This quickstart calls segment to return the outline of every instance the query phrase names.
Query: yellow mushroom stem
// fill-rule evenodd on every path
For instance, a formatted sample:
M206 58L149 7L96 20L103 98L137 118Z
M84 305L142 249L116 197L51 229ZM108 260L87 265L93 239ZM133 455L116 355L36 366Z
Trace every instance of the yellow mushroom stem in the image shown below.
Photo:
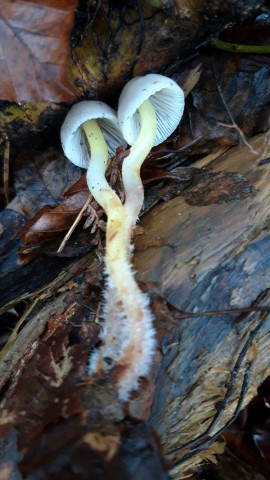
M129 259L129 242L127 245L126 226L127 212L116 193L112 189L106 180L105 175L108 159L108 151L106 143L100 128L95 120L86 121L82 126L88 142L91 154L87 175L87 181L90 191L95 199L104 209L107 216L106 243L105 263L108 276L108 289L104 296L107 303L104 307L105 316L104 341L97 354L93 371L108 370L108 359L113 360L118 370L116 377L116 383L120 399L126 400L131 390L137 388L139 376L146 374L149 368L155 345L151 314L148 307L146 298L139 289L134 278ZM115 332L120 335L119 328L117 322L121 322L125 333L119 345L119 338L114 337ZM114 302L117 307L111 308L107 306ZM131 207L131 196L127 204Z
M102 207L105 211L107 215L115 206L122 207L122 203L116 193L112 189L106 180L105 173L107 168L109 155L108 154L108 150L106 142L101 130L96 120L91 120L84 122L81 126L85 134L89 147L91 156L87 172L87 183L90 191L95 199Z
M129 245L132 230L136 223L138 216L143 204L144 196L144 192L140 174L140 169L143 162L153 147L157 129L157 122L155 110L150 100L145 100L138 109L141 120L141 127L139 135L137 139L130 150L130 154L124 159L122 170L122 175L126 198L125 202L126 218L125 233L127 242Z
M86 136L90 151L91 156L87 172L87 183L90 191L97 202L104 210L107 216L106 243L106 252L105 261L107 268L109 268L107 264L115 261L120 263L122 258L124 258L128 249L124 241L123 231L126 217L125 209L119 197L107 182L105 175L108 162L108 150L107 145L101 130L96 120L90 120L82 124L82 128Z

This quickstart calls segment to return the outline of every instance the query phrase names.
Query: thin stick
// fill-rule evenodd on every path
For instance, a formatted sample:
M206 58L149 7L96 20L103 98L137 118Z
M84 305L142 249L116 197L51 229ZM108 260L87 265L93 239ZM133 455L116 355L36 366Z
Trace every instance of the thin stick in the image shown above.
M244 145L249 149L251 153L257 156L259 155L259 153L253 149L252 145L248 142L243 132L239 126L233 121L232 119L233 123L232 125L226 123L220 122L218 122L219 125L225 127L225 128L234 129L236 130Z
M255 151L252 146L247 140L243 132L240 128L236 123L232 115L224 96L220 85L217 78L215 67L213 62L211 62L212 64L212 69L216 84L217 89L222 102L229 117L233 125L229 125L225 123L219 122L218 122L220 126L223 126L227 128L232 128L236 130L239 136L242 141L253 154L257 156L260 155Z
M257 45L239 44L227 42L223 41L219 39L213 39L210 41L210 45L219 49L235 53L241 53L262 54L269 54L270 52L270 46L268 45Z
M82 208L77 216L75 220L69 229L67 233L61 243L57 251L57 253L61 253L76 227L81 219L84 212L90 203L93 197L91 196L93 195L89 195L89 196Z
M253 306L249 307L242 307L235 309L224 309L218 310L204 311L196 313L183 311L176 313L177 320L183 320L189 318L196 318L209 317L225 315L239 315L244 313L263 312L270 312L270 306ZM172 307L177 310L179 310L175 307Z

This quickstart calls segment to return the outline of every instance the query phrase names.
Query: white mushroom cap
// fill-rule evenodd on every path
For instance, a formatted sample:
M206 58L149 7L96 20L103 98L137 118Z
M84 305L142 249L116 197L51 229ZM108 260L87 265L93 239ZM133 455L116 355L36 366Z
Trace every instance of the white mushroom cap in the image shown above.
M82 101L72 106L65 119L60 132L61 141L64 153L69 160L77 166L84 168L88 168L89 161L91 154L85 135L81 127L82 124L88 120L96 120L103 134L107 144L109 153L109 157L115 155L116 148L120 145L126 146L126 143L121 133L117 118L116 112L105 103L98 101Z
M145 100L149 99L155 109L157 121L157 131L154 143L154 146L160 144L170 136L179 124L184 110L184 92L175 81L167 77L157 74L149 74L143 77L136 77L126 84L120 96L118 108L118 119L123 136L129 145L133 145L138 137L141 127L141 121L139 113L137 109Z

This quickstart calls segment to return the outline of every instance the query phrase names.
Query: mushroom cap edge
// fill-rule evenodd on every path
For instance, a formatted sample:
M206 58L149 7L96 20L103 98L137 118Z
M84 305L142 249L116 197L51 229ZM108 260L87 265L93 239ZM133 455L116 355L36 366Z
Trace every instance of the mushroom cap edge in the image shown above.
M82 124L88 120L96 120L104 136L108 146L109 156L113 156L118 145L127 145L121 133L116 113L113 109L103 102L91 100L85 100L73 105L69 111L61 127L60 136L63 150L67 158L75 165L82 168L88 168L89 160L89 151L85 135L82 129L80 128Z
M136 77L126 84L119 98L118 113L118 120L123 136L129 145L133 145L138 137L141 126L140 116L137 109L145 100L150 99L151 102L155 109L157 118L157 134L154 142L154 146L160 144L171 135L178 125L183 115L185 99L183 89L172 79L159 74L149 74L141 77Z

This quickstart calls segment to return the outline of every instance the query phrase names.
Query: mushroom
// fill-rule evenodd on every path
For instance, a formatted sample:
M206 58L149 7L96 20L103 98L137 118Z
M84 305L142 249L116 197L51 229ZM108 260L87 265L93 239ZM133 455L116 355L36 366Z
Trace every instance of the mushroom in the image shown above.
M181 119L184 108L184 92L175 81L167 77L157 74L149 74L143 77L136 77L126 84L119 98L118 113L118 118L122 134L128 144L132 146L129 154L124 161L122 171L123 184L125 189L125 208L127 216L126 227L126 236L130 240L132 229L136 223L140 211L143 204L144 194L140 174L140 168L144 160L149 153L152 147L158 145L164 141L171 135L178 125Z
M122 176L125 193L125 201L124 205L126 216L124 230L124 241L125 245L130 245L132 229L136 223L143 202L144 194L140 174L140 167L153 146L159 144L168 138L179 124L184 110L184 93L177 83L166 77L156 74L150 74L143 77L137 77L131 80L124 88L120 96L118 110L118 118L123 136L128 143L132 146L129 154L124 160L122 170ZM155 347L151 313L146 299L136 286L136 296L134 295L131 309L124 326L128 325L129 339L122 349L122 353L118 352L118 365L122 366L121 380L122 398L126 398L127 394L133 389L137 387L138 377L147 374L151 365Z
M120 131L115 111L103 102L95 101L82 101L72 106L66 117L61 129L60 135L63 149L66 156L69 160L77 166L87 169L87 183L90 191L98 203L103 207L107 214L111 202L121 205L121 203L117 195L111 188L106 180L105 175L109 156L114 156L117 146L126 144Z
M104 209L107 215L106 244L105 262L107 275L107 285L104 295L105 302L103 312L105 323L102 335L103 344L100 348L90 359L89 372L98 374L102 371L115 370L115 383L121 400L127 400L130 391L138 387L138 378L148 372L155 347L154 332L152 325L152 318L148 305L148 300L139 289L134 278L130 263L129 248L125 234L126 210L120 199L110 186L106 180L105 174L108 158L108 150L113 154L118 143L124 143L117 121L116 113L102 102L84 101L73 106L67 115L61 130L61 139L64 153L75 165L87 168L87 183L94 198Z

